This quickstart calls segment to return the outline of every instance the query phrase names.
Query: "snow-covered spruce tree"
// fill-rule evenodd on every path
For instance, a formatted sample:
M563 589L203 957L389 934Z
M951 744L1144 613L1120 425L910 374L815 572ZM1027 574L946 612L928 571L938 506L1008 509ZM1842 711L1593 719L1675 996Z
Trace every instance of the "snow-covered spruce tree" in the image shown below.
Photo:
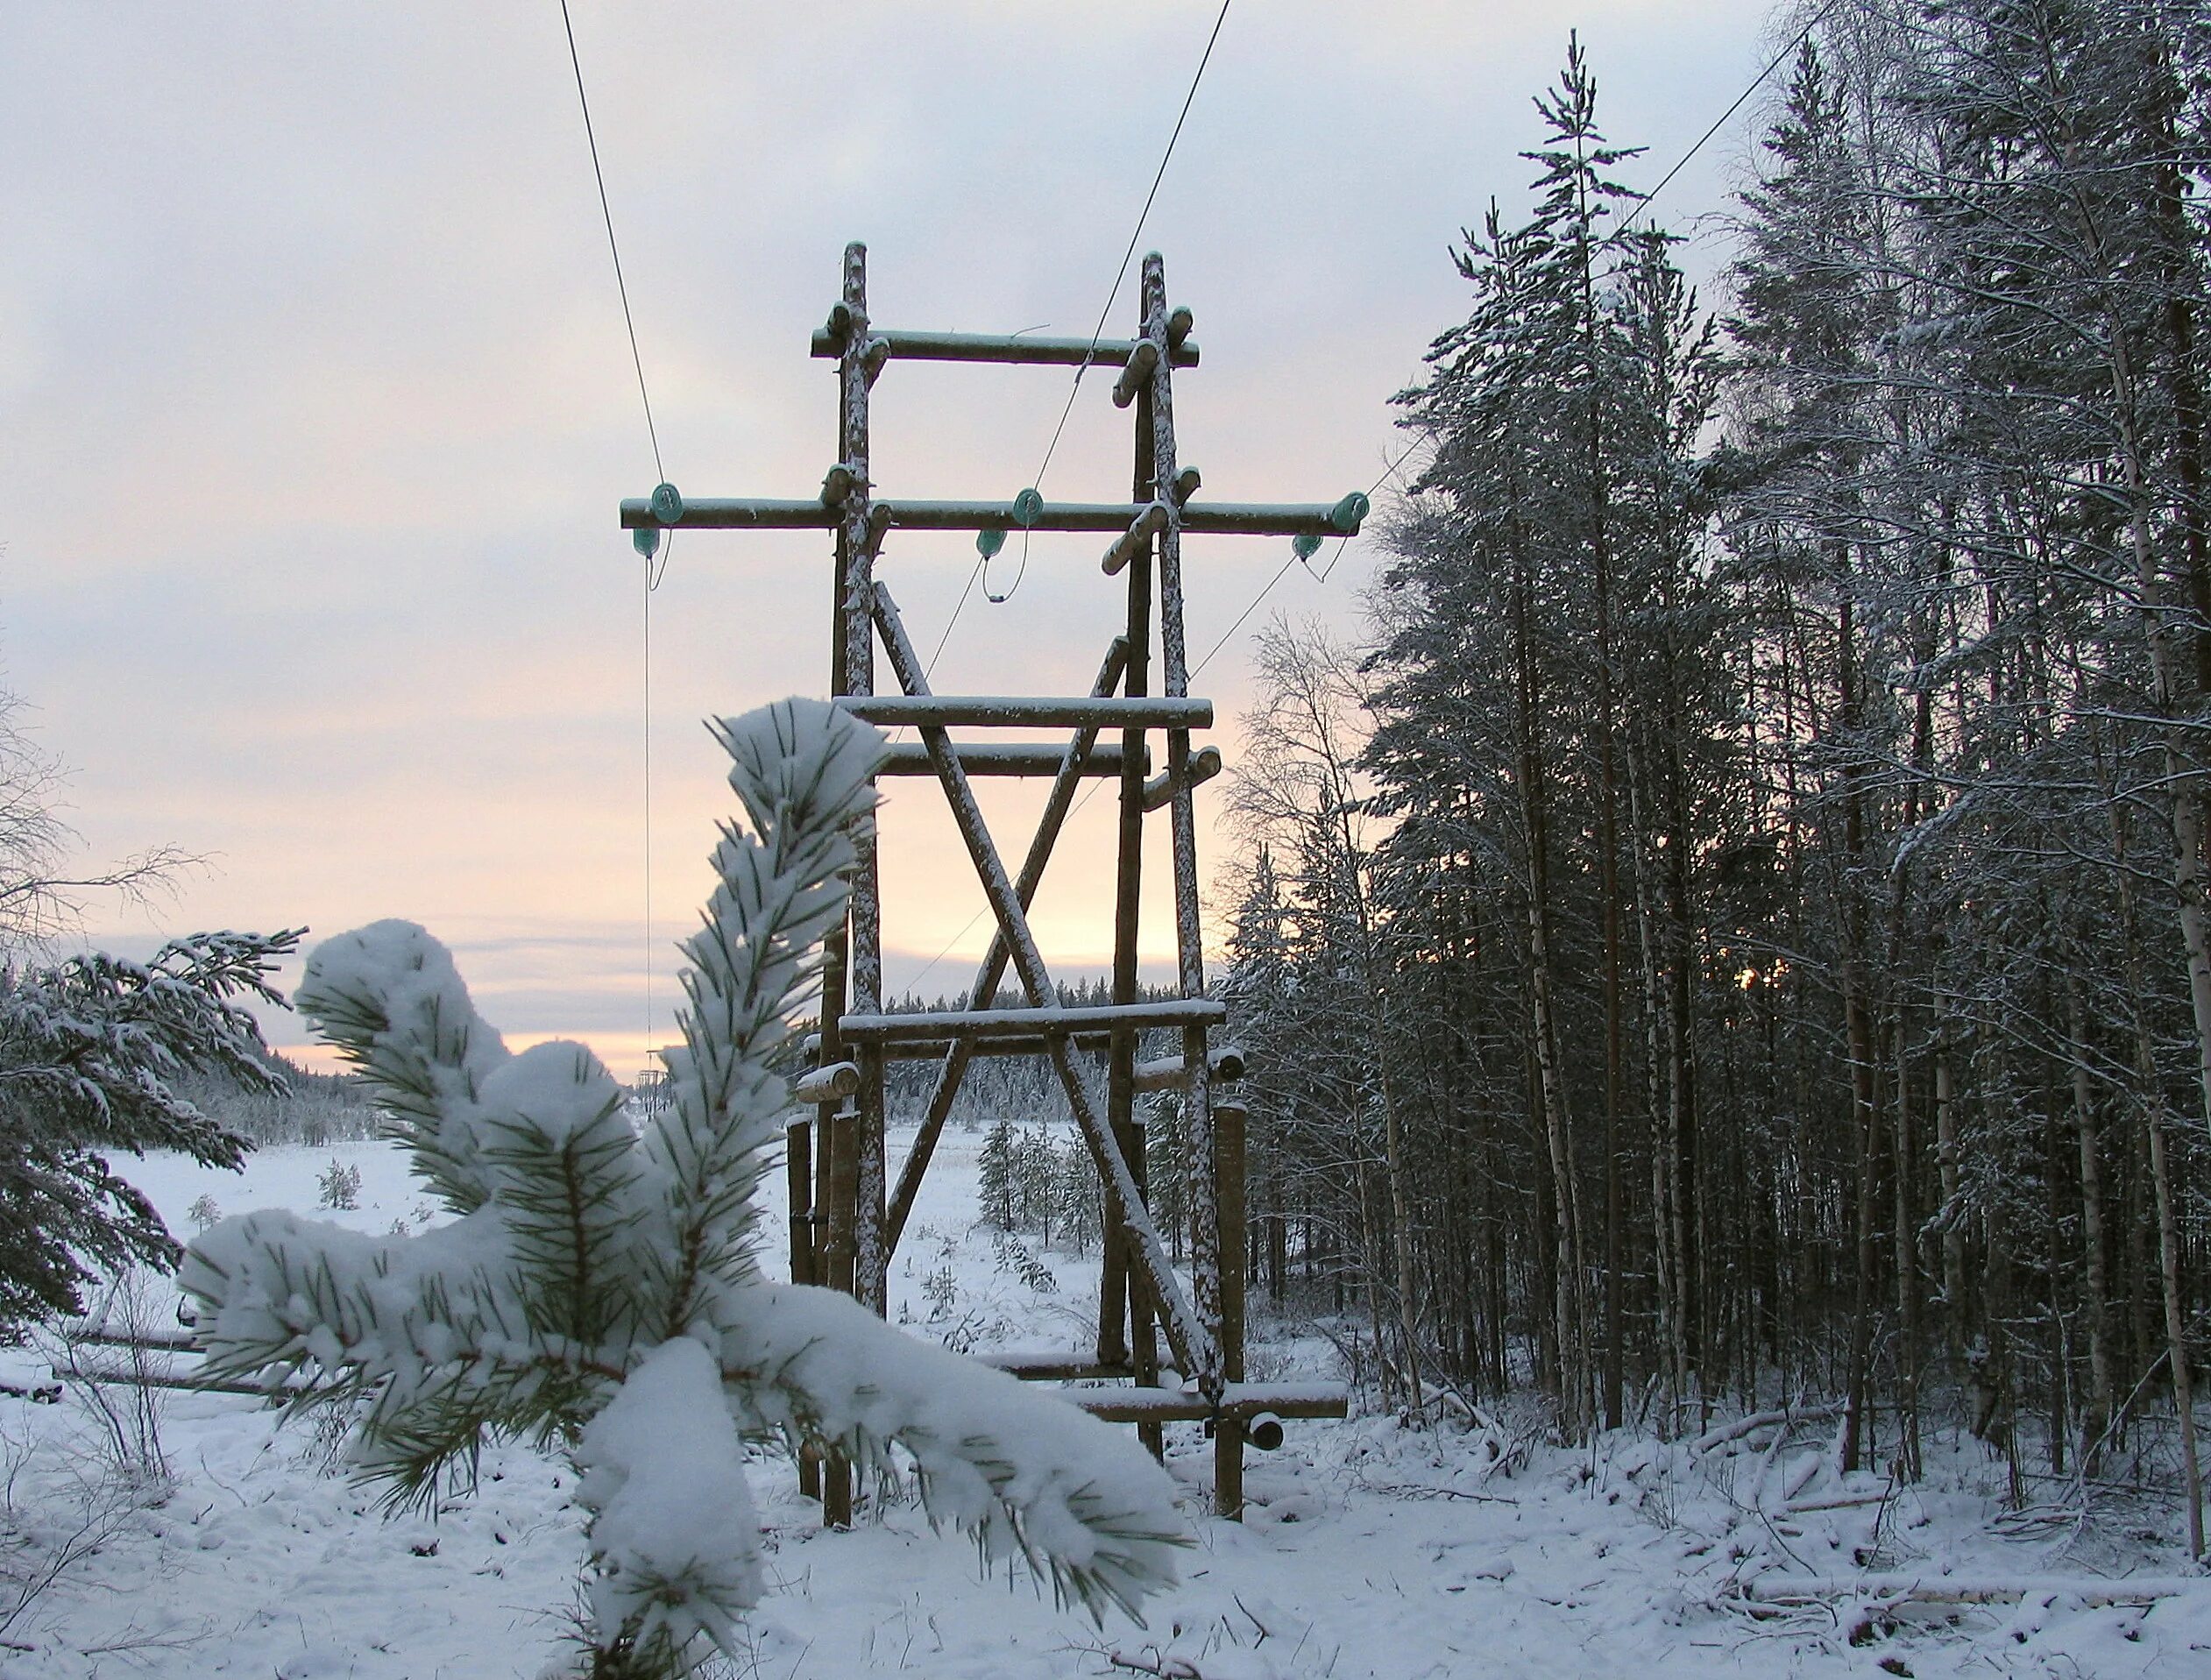
M836 1443L862 1464L887 1465L893 1443L911 1456L928 1514L967 1528L987 1558L1017 1556L1097 1616L1170 1582L1180 1530L1168 1480L1130 1439L1057 1400L888 1327L847 1297L769 1281L756 1264L754 1199L790 1099L777 1066L823 936L839 924L882 736L826 704L792 699L715 726L753 834L726 826L712 859L720 881L688 951L683 1047L665 1053L671 1102L634 1131L613 1079L585 1046L556 1041L513 1055L476 1012L445 949L412 924L383 922L323 944L311 956L299 1004L377 1087L419 1173L458 1217L415 1238L373 1238L273 1210L225 1222L194 1243L180 1281L205 1304L209 1373L308 1379L296 1407L331 1401L358 1407L349 1449L358 1475L386 1484L394 1504L427 1500L493 1436L521 1436L566 1448L583 1473L599 1676L679 1673L710 1645L729 1650L735 1622L765 1590L758 1528L744 1474L748 1440Z
M145 963L91 952L51 966L0 967L0 1329L49 1315L81 1312L81 1290L102 1273L138 1263L168 1270L180 1251L150 1202L113 1170L103 1151L179 1150L207 1166L238 1168L245 1142L178 1092L174 1082L193 1073L219 1073L251 1090L282 1089L243 996L282 1002L267 982L275 961L297 943L296 930L269 936L232 932L196 934L168 943Z

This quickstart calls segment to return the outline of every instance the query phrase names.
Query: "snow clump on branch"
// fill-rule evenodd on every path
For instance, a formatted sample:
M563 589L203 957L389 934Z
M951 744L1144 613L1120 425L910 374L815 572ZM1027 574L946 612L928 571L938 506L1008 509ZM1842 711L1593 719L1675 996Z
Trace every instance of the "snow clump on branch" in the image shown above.
M743 1474L748 1440L839 1447L862 1465L882 1465L894 1443L911 1457L929 1515L968 1529L988 1558L1018 1556L1096 1617L1170 1584L1183 1534L1169 1480L1130 1438L1052 1397L889 1328L847 1297L765 1279L754 1255L755 1190L770 1159L790 1100L780 1058L818 971L820 941L840 923L883 746L879 732L824 703L792 699L715 725L750 832L726 824L712 859L720 882L687 949L682 1046L664 1053L673 1101L635 1130L617 1083L585 1046L555 1041L514 1055L477 1012L445 947L414 925L387 920L325 942L310 958L299 1005L373 1085L417 1172L457 1218L422 1236L375 1238L275 1211L223 1221L193 1244L180 1280L203 1305L209 1374L294 1384L293 1407L352 1406L351 1463L400 1505L429 1500L491 1435L565 1442L581 1471L602 1672L681 1672L708 1646L733 1652L734 1625L764 1591L758 1523Z

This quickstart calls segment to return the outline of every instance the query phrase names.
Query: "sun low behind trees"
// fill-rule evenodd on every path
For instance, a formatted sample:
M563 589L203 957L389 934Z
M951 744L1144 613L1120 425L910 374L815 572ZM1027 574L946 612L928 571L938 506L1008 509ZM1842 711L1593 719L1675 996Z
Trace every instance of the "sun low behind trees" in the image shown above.
M1700 300L1630 189L1637 156L1605 135L1581 49L1539 105L1532 212L1491 210L1457 253L1471 301L1403 403L1424 464L1399 515L1361 647L1280 625L1263 636L1253 750L1231 798L1248 845L1225 981L1253 1067L1253 1263L1264 1282L1363 1315L1391 1398L1410 1406L1540 1381L1568 1434L1640 1420L1687 1428L1704 1403L1841 1397L1848 1462L1915 1469L1924 1429L1962 1419L2027 1464L2194 1466L2170 1401L2202 1338L2211 978L2202 814L2211 633L2202 401L2206 27L2196 11L2130 0L1943 7L1846 0L1819 13L1780 82L1730 222L1725 295Z

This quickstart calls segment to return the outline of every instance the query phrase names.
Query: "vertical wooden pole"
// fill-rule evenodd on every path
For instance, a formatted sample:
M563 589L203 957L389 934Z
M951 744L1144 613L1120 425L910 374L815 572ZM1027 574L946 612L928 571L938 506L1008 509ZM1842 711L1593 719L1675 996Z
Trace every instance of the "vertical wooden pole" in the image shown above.
M1152 1386L1158 1384L1159 1366L1156 1309L1148 1282L1141 1272L1131 1267L1128 1283L1131 1358L1135 1381L1138 1386ZM1131 1173L1141 1200L1149 1204L1147 1131L1141 1119L1132 1113L1129 1131L1130 1141L1127 1151ZM1140 1422L1137 1427L1141 1442L1157 1460L1164 1458L1164 1428L1159 1422Z
M1213 1175L1218 1187L1219 1238L1223 1375L1229 1383L1241 1383L1245 1376L1244 1357L1248 1241L1246 1225L1246 1109L1240 1102L1224 1102L1215 1108ZM1243 1456L1245 1426L1242 1420L1223 1417L1216 1424L1215 1438L1216 1514L1239 1521L1243 1513Z
M822 1265L822 1283L840 1293L854 1294L855 1270L855 1221L858 1158L857 1136L861 1122L849 1100L826 1127L825 1141L828 1168L830 1225ZM854 1502L851 1465L842 1453L833 1451L826 1455L821 1471L824 1523L833 1528L849 1528Z
M850 472L851 483L835 533L830 685L832 696L872 692L872 648L868 613L875 543L869 493L865 246L854 242L844 252L841 299L847 318L847 337L839 364L838 461ZM855 1057L862 1079L858 1115L849 1104L821 1104L815 1130L818 1192L814 1203L826 1223L817 1230L813 1281L849 1294L855 1292L855 1248L861 1236L854 1132L870 1110L868 1078L876 1080L871 1112L880 1116L881 1060L864 1052ZM839 1022L850 1004L871 1011L879 1005L880 928L873 835L864 842L853 878L847 918L826 940L818 1066L843 1059ZM827 1525L849 1527L853 1500L852 1471L841 1454L831 1451L815 1469L801 1463L802 1489L811 1468ZM877 1146L875 1183L882 1178Z
M1123 874L1117 882L1115 1001L1135 1002L1137 993L1139 903L1144 811L1142 767L1131 763L1130 746L1142 747L1142 733L1123 734L1123 772L1120 789L1119 840ZM1154 571L1152 546L1148 542L1128 567L1126 642L1131 650L1124 691L1132 698L1148 693L1152 624ZM1159 1365L1155 1301L1142 1274L1132 1268L1127 1294L1130 1355L1136 1382L1147 1386L1158 1383ZM1148 1157L1144 1131L1135 1114L1133 1074L1137 1035L1125 1034L1127 1092L1117 1130L1140 1193L1148 1206ZM1152 392L1139 391L1136 403L1132 500L1153 500L1161 487L1155 466ZM1157 1422L1138 1425L1139 1438L1156 1458L1164 1457L1164 1430ZM1113 1046L1118 1058L1123 1041L1117 1036Z
M813 1217L814 1196L812 1136L813 1124L797 1120L786 1126L790 1272L793 1283L811 1286L818 1281L818 1260ZM797 1466L801 1495L818 1499L821 1498L820 1463L817 1457L802 1451Z
M1192 1294L1195 1315L1217 1342L1221 1333L1221 1261L1213 1164L1210 1076L1205 1030L1197 1026L1183 1031L1188 1146L1198 1168L1193 1184ZM1197 876L1193 790L1182 769L1191 751L1189 731L1179 728L1166 732L1166 769L1174 789L1170 808L1180 989L1185 998L1202 997L1205 989ZM1155 252L1144 258L1141 290L1145 333L1158 351L1151 393L1153 478L1157 486L1173 486L1178 472L1173 422L1168 316L1162 258ZM1188 681L1180 557L1181 511L1171 494L1161 497L1170 512L1158 540L1160 640L1165 694L1172 698L1187 697ZM1218 1372L1196 1373L1202 1386L1215 1392L1223 1377Z
M1112 1002L1123 1004L1137 1002L1142 861L1144 731L1123 730L1116 840L1116 883ZM1149 1307L1130 1295L1126 1237L1119 1229L1108 1228L1102 1244L1102 1280L1097 1356L1101 1365L1116 1365L1132 1356L1131 1342L1123 1327L1148 1317ZM1152 560L1148 542L1126 568L1127 610L1123 692L1131 698L1149 693ZM1131 1155L1136 1142L1134 1072L1138 1034L1124 1026L1115 1030L1109 1044L1108 1118L1116 1143L1135 1174L1142 1168L1141 1153ZM1148 501L1154 494L1150 393L1138 393L1131 499Z
M870 355L864 245L855 242L845 248L841 300L851 325L840 363L840 460L852 477L840 526L842 576L838 631L842 650L843 694L865 695L874 692L872 570L880 533L874 521L870 471L869 393L878 362ZM862 1045L854 1058L861 1077L857 1096L856 1167L852 1294L881 1315L887 1312L887 1259L882 1241L885 1206L883 1060L875 1046ZM876 847L872 829L861 837L851 881L849 955L847 980L851 1008L872 1014L881 1009L881 921Z
M790 1209L789 1214L790 1274L793 1283L809 1285L818 1282L813 1226L812 1124L803 1120L790 1123L786 1126L786 1165Z

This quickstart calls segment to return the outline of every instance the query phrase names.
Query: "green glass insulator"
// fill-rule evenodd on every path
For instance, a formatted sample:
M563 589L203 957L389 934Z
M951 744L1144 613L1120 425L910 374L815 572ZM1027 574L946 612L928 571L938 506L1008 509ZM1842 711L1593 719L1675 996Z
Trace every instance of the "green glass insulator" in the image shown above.
M1340 533L1347 535L1356 534L1371 509L1370 500L1364 493L1353 492L1343 498L1331 510L1329 517L1331 525Z
M663 526L672 526L682 521L684 507L683 498L673 483L663 482L653 491L650 501L652 512Z
M1307 532L1296 535L1293 541L1293 552L1300 562L1309 561L1322 546L1322 538L1316 534Z
M656 555L660 545L661 533L656 527L641 527L633 529L633 544L641 556L649 560Z
M1012 512L1015 521L1025 528L1033 528L1043 517L1045 503L1039 491L1032 486L1019 492L1012 503Z
M995 556L1003 547L1006 538L1006 532L996 529L985 529L978 532L975 545L978 553L986 560Z

